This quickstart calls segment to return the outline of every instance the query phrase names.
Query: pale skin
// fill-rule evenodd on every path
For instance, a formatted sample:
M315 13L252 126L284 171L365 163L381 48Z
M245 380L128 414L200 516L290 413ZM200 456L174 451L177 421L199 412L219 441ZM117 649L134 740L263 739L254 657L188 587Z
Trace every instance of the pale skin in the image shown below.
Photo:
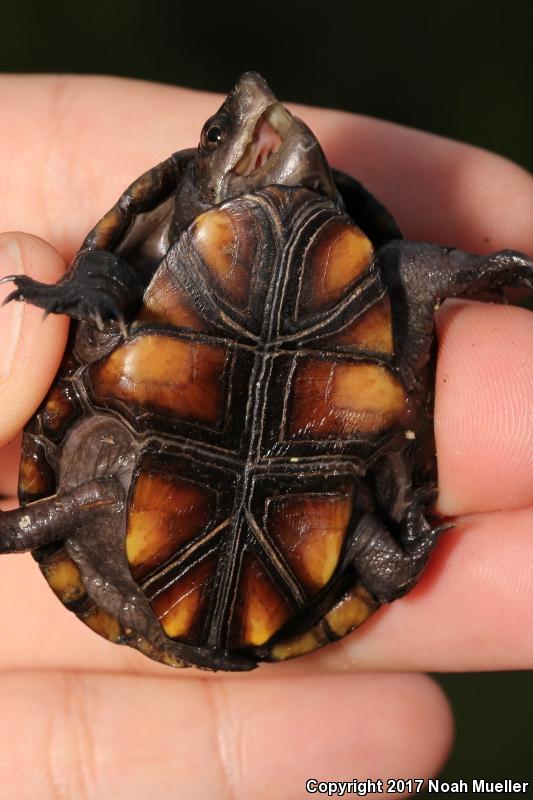
M29 555L0 558L0 783L4 798L106 797L135 799L156 796L238 798L305 797L305 778L421 777L438 771L452 744L452 723L448 704L434 683L415 672L429 670L523 669L533 667L533 313L521 308L448 301L440 311L436 422L440 481L439 510L457 518L457 527L443 537L422 580L410 595L380 612L358 632L314 655L242 676L207 675L196 670L173 671L97 637L59 605ZM0 276L21 270L41 281L56 282L86 233L132 179L173 151L195 144L202 124L220 101L211 95L130 81L93 78L0 77L0 103L6 123L0 129L0 230L26 232L0 234ZM321 142L331 163L357 177L391 209L408 238L455 245L475 253L509 247L533 253L533 179L517 166L481 150L381 122L342 113L299 108ZM21 303L0 309L0 494L15 494L19 431L41 400L53 378L65 344L67 321Z

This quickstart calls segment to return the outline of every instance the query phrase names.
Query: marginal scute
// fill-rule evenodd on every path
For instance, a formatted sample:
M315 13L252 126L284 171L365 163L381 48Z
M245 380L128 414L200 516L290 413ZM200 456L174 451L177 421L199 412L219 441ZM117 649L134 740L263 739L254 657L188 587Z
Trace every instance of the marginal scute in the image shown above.
M66 605L76 602L86 595L80 571L78 567L75 563L68 555L65 549L61 548L60 550L54 553L40 562L40 567L43 574L52 589L58 598Z
M127 524L126 547L127 558L134 578L138 580L171 557L182 545L204 529L210 520L212 509L212 504L209 490L182 478L181 476L155 474L143 471L136 479L131 498Z
M152 187L153 177L152 170L149 170L134 181L128 188L127 192L133 201L134 202L139 204L145 201L150 195Z
M302 584L313 594L320 590L330 579L337 565L340 553L350 520L352 509L351 493L347 491L345 495L295 494L274 499L269 503L267 519L267 529L279 547L287 562Z
M270 658L275 661L280 661L300 656L313 651L325 645L334 638L341 638L362 624L380 605L378 601L374 599L362 585L360 583L346 592L343 596L324 617L326 627L322 621L305 632L279 641L273 646L270 652Z
M319 624L302 634L285 639L283 639L272 647L270 654L271 658L276 661L281 661L307 654L323 646L328 640L324 632L322 624Z
M137 649L144 655L152 659L172 667L181 668L186 667L189 665L182 660L178 659L175 655L167 651L156 649L153 644L144 637L139 635L127 642Z
M79 414L80 410L72 397L66 384L59 382L52 388L47 397L41 413L41 417L44 433L54 440L61 435Z
M326 222L318 232L309 249L304 262L304 280L307 285L302 295L302 305L314 310L318 310L338 300L352 283L361 276L373 261L374 253L371 242L359 228L342 218L333 217Z
M121 625L116 618L104 610L95 606L90 610L79 614L80 619L92 630L113 643L119 643L123 641L125 635Z
M25 434L23 441L22 455L19 468L18 495L21 503L28 503L50 495L54 493L56 484L54 472L46 457L43 445Z
M175 337L145 333L120 346L100 362L92 365L90 369L91 384L97 401L120 400L139 408L169 414L180 419L203 422L216 426L225 410L224 371L229 352L223 347Z
M338 603L334 605L330 612L324 617L332 631L337 637L342 637L363 623L380 605L360 583L356 586L348 591Z
M151 600L152 607L159 620L164 631L169 638L185 640L193 644L198 634L202 619L202 615L209 597L209 583L214 571L215 559L213 555L205 558L189 570L178 580L172 583Z
M257 558L247 552L243 559L243 564L238 588L234 621L234 628L232 637L235 647L257 646L263 645L281 626L288 619L290 612L286 601L279 592Z
M389 298L385 296L381 301L372 306L353 322L347 326L332 338L332 344L351 345L357 348L391 356L394 348L391 306Z
M292 435L304 438L315 438L332 437L340 439L348 439L357 435L378 433L391 428L402 421L406 406L405 391L397 378L382 365L371 363L352 363L343 361L323 360L305 357L299 360L295 372L291 389L289 430Z
M97 224L91 233L87 238L85 244L89 245L94 248L103 249L107 249L117 235L117 229L121 228L124 218L118 206L114 206L111 210L107 212Z
M38 458L27 457L21 460L19 472L19 491L24 497L33 496L45 496L49 488L49 480L47 475L41 468Z

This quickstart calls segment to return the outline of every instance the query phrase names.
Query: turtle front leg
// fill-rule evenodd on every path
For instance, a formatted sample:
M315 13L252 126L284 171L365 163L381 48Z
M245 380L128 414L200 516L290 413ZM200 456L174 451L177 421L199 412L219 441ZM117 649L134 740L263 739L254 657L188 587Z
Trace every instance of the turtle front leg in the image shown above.
M123 493L119 482L113 478L93 480L49 498L36 501L22 508L0 513L0 553L18 553L35 549L55 541L61 540L72 535L96 515L101 516L102 512L115 509L117 513L121 513L123 506Z
M388 287L394 311L395 330L400 370L408 389L416 389L419 381L423 380L424 370L430 356L430 348L433 337L435 309L441 299L449 297L470 296L508 286L522 286L533 288L533 260L518 251L506 250L487 255L474 255L456 249L401 241L395 241L384 246L378 253L379 264Z
M61 280L55 285L44 284L22 275L10 276L1 281L14 283L15 289L4 302L15 300L28 302L41 308L47 313L65 314L75 319L92 321L101 329L105 323L115 321L122 325L133 317L142 300L144 290L165 250L161 251L153 264L136 250L135 241L124 249L124 238L141 214L147 217L148 234L154 235L153 225L159 221L153 215L157 208L175 192L183 179L192 157L192 151L181 151L142 175L122 194L117 203L100 221L86 238L80 251ZM120 245L123 258L113 252ZM166 221L160 221L160 226L164 226Z
M45 313L65 314L75 319L92 321L101 329L105 323L114 321L123 324L133 317L141 302L145 288L139 273L125 261L115 254L104 250L86 250L79 253L66 275L57 283L52 285L44 284L24 275L15 275L4 278L1 282L13 282L16 288L6 299L6 303L13 300L27 302L44 309Z

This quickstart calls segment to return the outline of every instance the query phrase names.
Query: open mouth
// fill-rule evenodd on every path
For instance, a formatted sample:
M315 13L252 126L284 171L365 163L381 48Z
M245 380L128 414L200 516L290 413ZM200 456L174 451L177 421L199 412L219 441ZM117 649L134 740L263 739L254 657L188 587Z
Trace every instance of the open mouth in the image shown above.
M279 101L267 108L257 120L252 137L234 170L237 175L248 176L261 169L280 148L291 126L292 118L290 114Z

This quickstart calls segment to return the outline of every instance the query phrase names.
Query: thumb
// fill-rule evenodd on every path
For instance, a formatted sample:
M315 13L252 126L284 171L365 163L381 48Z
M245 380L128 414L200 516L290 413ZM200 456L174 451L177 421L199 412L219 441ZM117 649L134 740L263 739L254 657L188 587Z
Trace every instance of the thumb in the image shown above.
M45 321L41 310L24 303L13 302L0 307L0 445L7 443L20 429L36 409L45 395L53 379L60 362L67 338L68 322L67 317L50 315ZM34 236L17 232L0 234L0 277L23 273L42 281L52 283L58 281L65 269L65 264L59 253L44 241ZM14 287L8 284L0 286L0 303L7 297ZM2 461L0 450L0 466Z

